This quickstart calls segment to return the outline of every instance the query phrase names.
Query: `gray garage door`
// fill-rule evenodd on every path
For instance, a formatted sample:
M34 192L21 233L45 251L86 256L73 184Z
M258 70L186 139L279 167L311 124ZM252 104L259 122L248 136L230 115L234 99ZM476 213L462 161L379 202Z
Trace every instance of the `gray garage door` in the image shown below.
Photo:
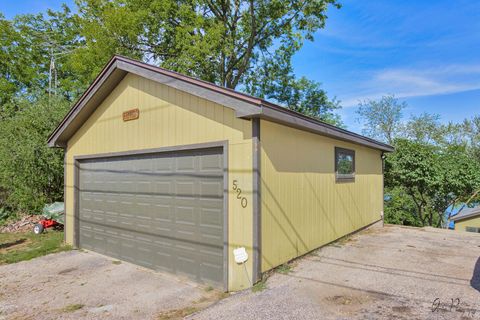
M79 222L77 226L78 242L80 247L141 265L149 268L162 270L195 278L199 282L223 284L223 234L224 230L223 193L223 158L221 149L206 149L204 150L117 157L79 161L79 183L78 202Z

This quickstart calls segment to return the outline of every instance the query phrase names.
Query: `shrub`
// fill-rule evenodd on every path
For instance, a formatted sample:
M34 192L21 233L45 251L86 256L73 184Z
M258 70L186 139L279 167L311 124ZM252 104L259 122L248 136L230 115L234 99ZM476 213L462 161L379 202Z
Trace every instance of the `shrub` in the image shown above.
M36 214L42 208L44 204L56 201L63 201L63 150L48 148L46 141L49 135L60 121L67 111L68 103L62 99L52 99L50 102L48 98L44 97L33 102L26 100L17 101L16 107L18 111L8 116L0 118L0 190L2 190L2 207L6 207L14 211L24 211Z

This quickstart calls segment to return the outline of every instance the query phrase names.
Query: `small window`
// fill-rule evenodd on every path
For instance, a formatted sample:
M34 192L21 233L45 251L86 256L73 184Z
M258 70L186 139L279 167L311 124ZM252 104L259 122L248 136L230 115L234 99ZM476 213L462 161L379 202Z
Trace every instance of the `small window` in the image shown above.
M471 232L480 233L480 228L476 227L468 227L467 225L466 230L467 232Z
M355 177L355 152L356 151L337 147L335 149L335 166L336 180L341 182L348 181L354 181Z

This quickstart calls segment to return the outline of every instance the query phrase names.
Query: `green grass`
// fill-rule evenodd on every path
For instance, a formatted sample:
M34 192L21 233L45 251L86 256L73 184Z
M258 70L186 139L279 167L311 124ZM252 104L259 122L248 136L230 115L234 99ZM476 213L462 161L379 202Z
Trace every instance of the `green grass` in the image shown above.
M85 306L82 304L70 304L61 309L61 311L66 312L73 312L77 310L81 309Z
M350 242L354 241L352 237L353 236L348 235L343 237L342 237L332 243L331 245L335 247L342 247L349 243Z
M195 307L191 306L180 309L176 309L163 312L160 313L157 317L158 320L171 320L182 319L198 311L199 311L199 309Z
M33 232L21 233L0 233L0 264L9 264L32 259L41 256L52 253L71 250L71 247L63 243L63 232L57 231L49 230L39 235L35 235Z
M281 265L276 268L276 271L282 274L287 274L291 272L292 270L292 266L290 264L286 263Z
M251 287L252 292L260 292L266 289L267 288L266 283L266 278L265 278L253 285L252 289Z

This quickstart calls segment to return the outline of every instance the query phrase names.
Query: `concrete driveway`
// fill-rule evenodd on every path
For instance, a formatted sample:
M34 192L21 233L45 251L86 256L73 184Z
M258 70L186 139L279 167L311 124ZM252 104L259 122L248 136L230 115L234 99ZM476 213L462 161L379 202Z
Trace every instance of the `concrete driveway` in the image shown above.
M346 240L323 248L297 261L292 272L285 274L275 273L266 281L267 289L256 293L246 291L232 296L201 312L191 315L190 319L466 319L480 319L480 234L460 234L445 230L405 228L390 226L380 229L369 229Z
M388 226L384 228L372 228L316 251L294 263L291 272L284 274L273 272L266 282L266 290L254 293L248 290L234 294L217 302L222 297L220 293L168 274L158 273L124 262L119 262L91 252L73 251L50 255L30 261L0 267L0 319L164 319L179 318L190 314L189 319L463 319L480 319L480 234L460 234L445 230L404 228Z
M192 282L162 273L158 273L127 263L114 260L92 252L71 251L62 253L49 255L29 261L8 265L0 266L0 319L151 319L176 318L194 311L218 299L221 295L210 288L200 286Z

